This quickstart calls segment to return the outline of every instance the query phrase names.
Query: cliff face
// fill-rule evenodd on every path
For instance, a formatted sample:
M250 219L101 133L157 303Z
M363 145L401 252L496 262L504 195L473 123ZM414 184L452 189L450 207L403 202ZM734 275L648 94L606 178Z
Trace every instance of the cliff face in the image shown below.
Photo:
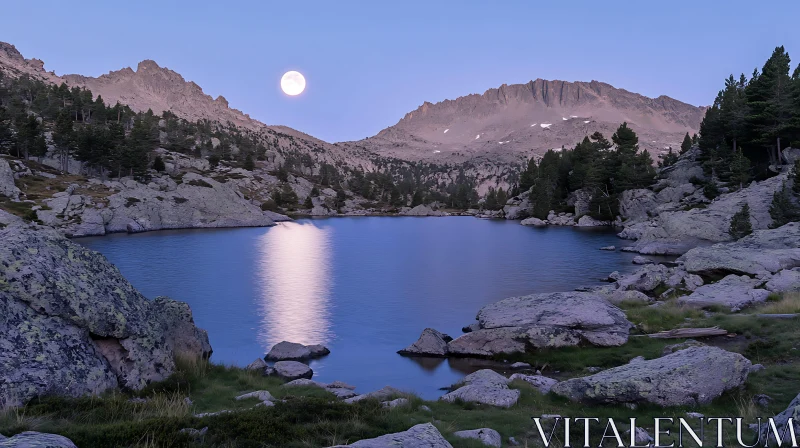
M650 98L597 81L585 82L551 81L538 79L525 84L503 85L480 94L474 94L434 104L427 102L401 119L398 123L359 143L376 152L403 158L436 159L468 158L489 154L501 159L523 154L527 156L541 154L548 149L573 146L586 135L599 130L609 137L622 122L627 122L639 133L641 146L657 154L669 146L677 148L686 132L697 132L706 108L693 106L665 96Z

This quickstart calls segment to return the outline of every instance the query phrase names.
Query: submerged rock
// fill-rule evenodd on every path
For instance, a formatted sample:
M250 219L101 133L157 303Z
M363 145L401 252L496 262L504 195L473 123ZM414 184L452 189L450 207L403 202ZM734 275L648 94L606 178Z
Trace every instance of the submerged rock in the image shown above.
M402 350L398 351L398 354L410 356L437 356L441 357L447 355L447 343L453 339L451 337L436 330L431 328L425 328L420 337L416 342Z
M387 434L373 439L364 439L348 445L338 445L328 448L342 448L346 447L369 448L387 448L391 447L404 448L452 448L452 446L431 423L417 424L406 431L391 434Z
M175 371L175 357L197 358L210 356L211 350L206 332L195 327L188 305L165 298L148 300L123 278L118 269L98 253L69 241L53 229L19 223L14 223L0 230L0 365L0 395L7 406L19 405L41 394L77 396L100 393L117 385L138 390L150 382L164 380Z
M656 359L636 362L606 370L587 377L571 379L559 383L552 387L552 392L575 401L600 404L643 403L647 402L663 406L673 406L705 404L718 397L724 392L742 385L748 377L751 362L739 354L708 346L702 347L691 347Z
M478 314L480 329L463 335L447 344L449 353L464 356L488 356L523 352L528 348L539 348L560 347L588 343L600 346L616 346L626 343L631 326L622 311L597 294L581 292L538 294L506 299L483 307Z
M455 437L480 440L484 445L493 447L500 448L502 444L502 438L498 432L489 428L482 428L478 429L458 431L453 433Z
M299 360L317 358L331 353L327 348L321 345L305 345L286 341L282 341L272 347L265 357L266 360L276 361L291 360Z

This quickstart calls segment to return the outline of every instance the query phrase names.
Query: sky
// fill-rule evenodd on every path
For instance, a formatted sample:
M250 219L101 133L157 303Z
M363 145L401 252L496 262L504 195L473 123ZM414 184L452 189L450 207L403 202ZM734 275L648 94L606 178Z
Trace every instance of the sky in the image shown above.
M800 1L662 1L479 1L475 0L337 1L180 1L174 0L119 2L88 0L82 2L3 0L0 40L14 44L25 57L43 59L46 70L95 76L125 67L135 67L142 59L152 59L200 85L211 97L222 95L236 108L265 123L286 125L330 142L356 140L368 137L393 124L426 101L435 102L539 78L578 81L596 80L652 97L666 95L694 105L710 105L728 74L750 73L767 59L775 47L782 44L800 63L800 34L796 30L796 20L800 15ZM279 88L280 76L290 69L302 72L308 81L306 91L295 98L284 95Z

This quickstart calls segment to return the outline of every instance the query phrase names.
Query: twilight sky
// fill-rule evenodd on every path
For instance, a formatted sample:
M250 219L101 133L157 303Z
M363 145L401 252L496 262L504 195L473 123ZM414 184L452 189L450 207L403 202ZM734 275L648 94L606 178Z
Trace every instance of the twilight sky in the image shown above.
M231 105L266 123L286 125L331 142L359 139L374 135L426 101L437 102L507 84L523 83L536 78L582 81L598 80L652 97L664 94L695 105L709 105L729 73L749 73L764 63L776 45L784 45L794 58L792 69L800 62L800 34L796 30L800 2L793 0L729 0L725 2L673 0L662 2L622 1L580 1L565 2L448 0L368 1L208 1L140 0L133 2L84 1L78 2L4 0L0 40L16 45L25 57L45 60L45 68L58 74L73 73L97 76L150 58L200 85L208 95L224 95ZM279 79L286 70L299 70L308 81L306 92L294 98L280 93Z

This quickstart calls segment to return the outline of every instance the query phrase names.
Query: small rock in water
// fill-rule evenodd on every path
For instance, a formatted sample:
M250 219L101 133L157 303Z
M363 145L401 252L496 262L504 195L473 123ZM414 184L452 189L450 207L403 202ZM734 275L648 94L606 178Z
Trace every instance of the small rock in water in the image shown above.
M328 384L327 387L330 388L341 388L345 389L354 390L356 389L356 387L341 381L335 381L333 382Z
M502 443L502 438L498 432L489 428L479 428L481 429L467 430L454 432L453 435L460 438L475 439L483 443L484 445L493 447L500 448Z
M313 375L313 370L308 367L307 365L297 361L279 361L274 364L274 370L273 375L281 378L287 381L290 381L303 378L307 379L311 379Z
M649 259L642 256L637 256L635 257L634 257L632 263L638 265L651 264L654 262L653 261Z
M442 357L447 355L448 351L448 347L447 343L453 339L449 336L431 328L425 328L418 340L409 346L397 352L399 354L409 356L431 356Z
M616 249L616 247L612 245L610 246L601 247L600 250L609 251L615 251Z
M513 369L526 369L531 368L531 365L527 363L523 362L516 362L511 365L512 370Z
M307 346L302 344L285 341L282 341L275 345L264 358L267 360L281 361L288 360L299 360L317 358L331 353L327 348L321 345L313 345Z

